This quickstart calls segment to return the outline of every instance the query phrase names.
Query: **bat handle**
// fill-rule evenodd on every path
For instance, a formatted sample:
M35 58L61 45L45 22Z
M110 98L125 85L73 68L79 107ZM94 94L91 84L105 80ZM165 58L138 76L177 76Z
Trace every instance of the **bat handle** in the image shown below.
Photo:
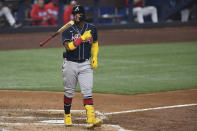
M40 46L44 46L47 42L57 35L59 33L56 33L54 34L46 39L46 40L40 43Z

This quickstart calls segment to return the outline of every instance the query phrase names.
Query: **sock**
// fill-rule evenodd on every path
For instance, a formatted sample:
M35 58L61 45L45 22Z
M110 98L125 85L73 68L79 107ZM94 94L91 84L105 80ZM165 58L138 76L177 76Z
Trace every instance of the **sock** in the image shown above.
M84 106L87 105L93 105L93 100L92 96L88 96L88 97L83 99L83 102Z
M72 101L72 98L67 98L69 97L64 96L64 110L65 114L70 114L71 105Z

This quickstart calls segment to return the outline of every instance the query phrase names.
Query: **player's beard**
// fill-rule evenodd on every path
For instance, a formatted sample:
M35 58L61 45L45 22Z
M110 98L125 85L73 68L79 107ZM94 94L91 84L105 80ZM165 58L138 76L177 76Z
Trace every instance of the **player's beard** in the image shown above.
M76 21L77 20L74 21L76 25L77 24L81 23L85 21L85 17L84 14L82 15L80 15L78 19L80 20Z
M79 21L85 21L85 15L83 13L81 16L80 14Z
M74 21L74 22L77 26L80 22L81 21Z

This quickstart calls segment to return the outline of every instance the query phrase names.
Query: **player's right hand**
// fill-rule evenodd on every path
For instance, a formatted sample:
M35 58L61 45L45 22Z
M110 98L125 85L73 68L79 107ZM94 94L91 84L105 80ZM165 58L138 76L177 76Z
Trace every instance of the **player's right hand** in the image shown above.
M93 57L91 60L91 65L93 69L97 69L98 65L97 57Z
M91 31L92 30L89 30L85 32L84 33L81 37L81 38L83 41L88 40L90 40L92 38Z

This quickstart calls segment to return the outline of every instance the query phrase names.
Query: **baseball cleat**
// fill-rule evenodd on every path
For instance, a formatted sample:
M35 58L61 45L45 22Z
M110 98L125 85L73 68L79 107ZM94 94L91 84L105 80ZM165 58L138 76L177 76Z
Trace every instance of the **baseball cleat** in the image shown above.
M99 127L103 124L103 120L99 119L100 118L95 118L94 122L92 123L87 123L87 124L86 128L91 129L93 129L95 127Z
M72 123L71 114L64 114L64 120L65 126L72 126Z
M102 125L103 121L101 119L97 118L95 118L95 116L94 107L91 105L86 105L85 107L86 109L87 119L86 123L87 121L87 126L85 126L89 129L91 129L95 127L100 127Z
M98 118L95 118L94 126L96 127L100 127L103 123L103 120Z

